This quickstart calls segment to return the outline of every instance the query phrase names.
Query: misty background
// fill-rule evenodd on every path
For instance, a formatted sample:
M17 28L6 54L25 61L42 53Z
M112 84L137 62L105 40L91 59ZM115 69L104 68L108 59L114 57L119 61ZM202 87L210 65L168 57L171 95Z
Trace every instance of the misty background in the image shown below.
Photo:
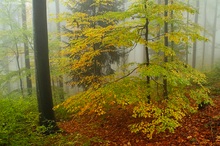
M32 1L27 1L5 0L0 0L0 76L0 85L2 90L2 94L7 94L15 91L26 90L28 84L26 76L29 75L33 88L35 85L33 44L32 11ZM196 14L190 15L183 13L184 16L194 22L198 21L197 23L204 28L201 35L205 36L208 40L207 42L199 41L196 42L196 63L195 68L202 71L206 71L211 70L214 66L219 64L220 56L220 45L219 41L220 35L220 27L219 23L220 13L219 7L220 1L216 0L192 0L184 2L198 9L198 19L196 20ZM49 44L50 57L52 58L57 49L62 49L62 45L58 40L64 41L66 38L57 38L57 34L59 34L65 22L58 22L54 19L59 18L59 14L68 12L67 8L63 3L63 1L55 0L47 0L48 22ZM140 63L145 61L144 46L138 44L124 59L125 62L136 62ZM67 83L68 78L64 75L63 84L64 92L68 94L74 94L82 90L80 87L73 87ZM188 46L188 54L183 53L185 62L192 65L193 55L193 46ZM56 76L56 69L51 64L52 84L54 89L59 83L53 80L53 76ZM28 58L30 65L30 69L25 68ZM126 9L130 2L124 1L124 8ZM118 65L112 64L112 68L116 69ZM24 55L28 48L28 56Z

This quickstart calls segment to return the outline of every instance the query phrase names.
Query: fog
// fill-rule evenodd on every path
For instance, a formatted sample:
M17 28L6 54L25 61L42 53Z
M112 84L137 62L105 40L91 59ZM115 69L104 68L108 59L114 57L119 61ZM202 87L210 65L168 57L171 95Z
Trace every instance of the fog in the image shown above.
M33 43L32 12L32 5L31 1L25 1L26 11L26 21L22 20L22 2L14 0L0 0L0 73L0 83L2 95L19 90L27 90L27 76L31 74L30 78L34 87L35 82L34 75ZM198 17L198 24L206 30L201 30L201 35L208 38L208 42L200 41L196 42L196 68L201 71L211 70L213 66L218 65L220 58L220 46L219 42L220 34L220 12L219 8L220 2L219 0L199 0ZM61 42L57 42L58 27L62 28L65 25L66 21L58 22L54 20L58 15L69 11L61 0L59 4L59 9L56 8L56 4L57 0L52 1L48 0L47 11L48 9L48 20L49 46L49 50L51 54L51 58L55 57L57 47L58 49L62 49L62 42L68 40L64 37L60 38ZM141 63L145 61L147 56L143 53L145 50L143 45L137 44L137 46L129 53L124 61L128 63L135 62ZM66 93L71 94L81 91L81 88L80 88L67 84L68 78L64 74L64 89ZM183 60L192 66L193 54L193 45L188 46L188 53ZM53 86L58 86L56 79L56 75L62 73L57 73L55 67L51 65L51 73L54 78L52 81ZM28 45L29 52L28 56L25 56L24 44ZM29 58L31 68L26 68L25 60ZM189 0L190 5L196 8L196 0ZM190 14L189 19L194 23L196 14ZM117 70L118 65L114 63L110 66L115 70ZM124 8L128 7L128 3L124 2ZM187 13L182 13L186 19L187 17ZM212 56L214 46L214 59ZM25 28L23 24L27 25L27 28ZM59 14L55 14L58 12L59 10ZM212 64L212 58L214 61Z

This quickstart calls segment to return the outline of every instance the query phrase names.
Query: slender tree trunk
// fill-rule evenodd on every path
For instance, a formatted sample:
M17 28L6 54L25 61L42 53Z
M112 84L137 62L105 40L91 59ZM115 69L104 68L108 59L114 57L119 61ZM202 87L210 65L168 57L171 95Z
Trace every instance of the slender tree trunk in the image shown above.
M5 68L6 68L6 74L8 74L10 70L9 70L9 64L10 64L10 61L9 60L10 60L10 57L8 55L6 55L6 60L4 62L6 62L6 67ZM9 93L11 91L10 79L6 81L6 84L7 84L7 93ZM8 51L7 51L8 52ZM8 53L7 54L8 54Z
M18 42L17 44L17 40L15 37L13 38L15 43L15 47L16 51L15 49L14 53L16 57L16 61L18 69L19 83L20 88L23 99L24 97L24 92L22 79L21 74L21 70L19 58L20 57L19 53ZM11 31L13 31L13 27L10 23L10 27Z
M25 66L27 70L30 70L31 66L30 65L29 50L28 45L28 38L26 34L24 33L26 32L23 33L24 37L24 50L25 62ZM24 31L28 30L27 29L27 25L26 20L27 22L26 13L26 5L24 0L22 0L22 26ZM26 76L26 81L28 93L28 95L31 95L32 93L32 86L31 75L29 72Z
M207 11L206 13L207 9L207 0L204 0L204 29L205 29L203 33L203 36L206 37L206 31L207 23L206 25L207 21L206 23L207 19ZM204 69L205 55L205 44L206 44L204 40L203 43L203 49L202 62L202 68Z
M174 25L172 20L171 27L171 33L175 32L174 31ZM171 47L173 51L174 49L174 43L175 42L171 41ZM174 11L172 9L171 14L171 19L173 19L173 17ZM172 55L171 57L171 61L175 60L174 59ZM171 0L171 6L173 4L173 0Z
M24 92L22 79L21 74L21 70L19 58L20 57L19 52L18 44L16 43L15 45L16 49L15 53L17 66L18 68L19 81L21 93L23 98L24 98Z
M214 20L213 28L213 32L212 36L213 34L212 47L211 62L211 67L213 68L214 67L215 53L216 38L216 33L217 21L218 7L218 0L216 0L215 7L216 5L215 9Z
M186 54L186 61L185 61L187 65L189 63L188 59L189 61L188 56L189 46L187 41L185 52ZM189 12L187 12L187 21L186 19L187 23L186 21L187 25L186 23L188 29L189 24ZM187 5L188 7L189 5L190 0L188 0Z
M123 59L121 60L123 67L126 63L126 53L125 48L123 48L123 52L121 58ZM126 0L123 0L123 7L122 11L124 12L125 10L125 6ZM126 71L126 67L125 69L124 66L122 70L124 75L125 75ZM124 21L125 21L125 20L124 19Z
M95 76L101 76L101 72L99 67L98 66L98 61L96 57L95 56L93 61L94 63L94 71L93 72ZM97 15L97 9L96 5L93 5L93 11L92 9L93 13L92 15L95 16ZM94 43L93 46L93 50L96 51L98 49L99 45L100 44ZM91 27L96 28L96 24L97 23L93 22ZM92 0L92 3L96 3L94 2L96 1Z
M163 90L164 88L163 95L166 100L168 97L167 81L167 80L166 76L164 76L163 81ZM168 23L166 20L164 23L164 33L167 34L168 32ZM166 34L164 37L164 46L167 47L168 47L169 42L168 41L168 37ZM164 52L164 63L167 63L168 62L168 58ZM164 17L166 18L168 16L168 12L166 9L164 12ZM168 0L165 0L165 6L169 5L168 4Z
M51 88L50 72L49 67L49 62L48 41L48 37L47 22L46 1L44 0L33 0L33 17L34 39L34 51L35 55L36 77L36 84L37 92L38 104L39 114L40 112L39 119L40 125L47 127L47 129L46 134L53 133L58 129L55 120L53 109L52 93Z
M192 63L192 67L195 68L196 68L196 63L197 49L197 42L196 40L193 44L193 52ZM196 13L195 18L195 23L198 24L198 13ZM199 12L199 0L197 0L196 3L196 7Z
M60 89L59 96L60 100L63 101L64 101L64 90L63 87L64 89L63 85L64 87L63 82L63 77L61 74L58 79L58 84ZM59 5L60 7L59 0L55 0L56 10L56 18L58 19L59 16L58 16L60 12L60 8ZM61 38L60 34L61 32L61 26L59 21L57 24L57 28L58 38L57 36L58 41L62 41ZM59 47L59 51L61 51L61 47Z
M146 54L146 66L149 66L150 64L149 50L148 46L148 42L149 28L149 21L148 16L146 16L145 31L145 38L146 44L145 48ZM147 85L149 89L150 87L150 76L147 76ZM150 102L150 93L147 97L148 101L149 104ZM145 3L145 8L147 12L147 6Z

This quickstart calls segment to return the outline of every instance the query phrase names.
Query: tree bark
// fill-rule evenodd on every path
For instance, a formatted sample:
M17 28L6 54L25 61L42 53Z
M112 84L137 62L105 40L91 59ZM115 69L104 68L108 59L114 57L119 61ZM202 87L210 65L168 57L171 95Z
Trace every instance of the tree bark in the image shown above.
M146 55L146 66L148 67L150 64L149 50L148 46L148 42L149 28L149 21L148 16L146 16L146 20L144 21L146 21L145 26L145 39L146 43L145 47ZM147 78L147 82L146 80L147 84L147 87L150 88L150 76L145 77ZM150 102L150 97L151 99L150 95L150 93L147 97L148 101L149 104ZM145 3L145 9L147 12L147 6Z
M166 35L168 32L168 23L166 20L164 23L164 34L165 32L164 41L164 46L167 47L168 47L169 43L168 40L168 36ZM166 76L164 76L163 79L163 95L166 100L168 97L167 81L167 80ZM168 62L168 58L164 52L164 63L167 63ZM168 17L168 12L166 9L164 12L164 16L165 18ZM169 5L168 4L168 0L165 0L165 6Z
M49 66L49 60L48 43L47 18L46 5L46 1L44 0L33 0L33 17L34 39L34 51L35 55L36 77L36 87L37 89L38 107L40 115L39 118L39 123L47 128L46 134L53 133L58 129L56 124L55 119L54 113L52 108L53 108L52 94L51 87L50 73Z
M22 75L21 71L21 68L19 58L20 58L18 45L16 41L15 45L16 51L15 50L16 61L18 69L19 80L21 93L23 98L24 98L24 91L22 78L21 73Z
M24 39L24 50L25 62L25 66L27 70L30 70L31 66L30 65L29 50L28 45L28 38L26 34L25 33L25 32L23 33ZM22 0L22 23L23 31L25 31L27 30L27 24L26 20L27 22L26 13L26 5L24 0ZM26 76L26 81L28 93L29 96L32 95L32 86L31 75L29 72Z

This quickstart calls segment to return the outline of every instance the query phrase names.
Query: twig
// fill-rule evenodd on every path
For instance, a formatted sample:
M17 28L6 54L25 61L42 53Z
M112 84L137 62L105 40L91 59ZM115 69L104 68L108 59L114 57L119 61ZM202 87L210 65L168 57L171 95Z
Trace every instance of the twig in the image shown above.
M120 80L125 78L132 74L134 71L138 69L138 67L135 68L130 72L124 76L112 82L109 83L112 83L120 81Z

